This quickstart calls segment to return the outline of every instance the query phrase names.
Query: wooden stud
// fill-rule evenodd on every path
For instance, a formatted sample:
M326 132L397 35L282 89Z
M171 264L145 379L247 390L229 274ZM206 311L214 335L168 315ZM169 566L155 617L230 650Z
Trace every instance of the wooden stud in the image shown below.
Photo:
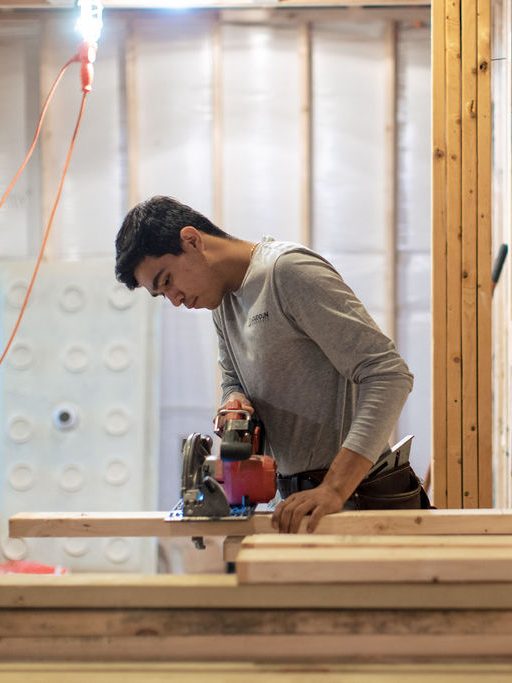
M446 0L446 107L447 161L447 298L446 306L447 314L447 345L446 350L447 386L447 507L458 508L462 507L462 456L461 423L462 390L461 305L461 132L461 86L460 75L461 53L461 21L459 0Z
M491 159L492 137L491 96L491 47L490 40L491 18L491 0L478 0L477 6L478 18L477 81L478 86L477 103L478 141L478 196L477 200L478 230L478 248L477 252L478 274L477 293L478 318L477 337L478 365L478 461L479 503L481 507L490 507L492 503L492 379L491 296L491 244L492 238L491 215L491 182L492 168Z
M461 320L462 418L462 507L478 507L478 427L477 404L478 397L477 376L477 319L476 300L477 266L477 99L476 8L474 0L462 0L461 10L462 85L461 89L462 103L461 113L462 133L461 158L462 222Z
M218 227L223 228L223 197L224 185L223 180L224 176L223 149L223 97L222 26L219 13L217 11L212 29L212 171L213 221ZM216 362L215 369L215 402L217 406L221 406L222 396L222 375L220 367Z
M445 0L434 0L432 7L432 60L433 76L432 80L433 108L433 186L432 219L433 223L432 256L433 356L433 423L433 456L432 460L434 504L441 509L447 506L447 372L446 355L447 333L446 299L447 295L446 195L446 94L445 89L446 75L445 52Z
M478 6L471 0L435 0L433 7L434 114L433 118L434 152L433 183L433 330L434 364L433 376L434 414L434 500L437 506L458 507L488 507L492 501L491 465L492 461L491 431L492 417L491 374L490 253L490 152L491 148L489 67L490 61L489 34L490 0L481 0Z
M137 83L137 44L138 46L136 23L132 18L128 18L126 22L125 41L125 69L124 73L126 122L127 158L127 179L128 183L127 194L128 208L134 206L140 199L138 176L140 166L139 161L139 132L138 113L139 109Z
M219 226L223 226L223 85L222 62L222 25L217 14L213 27L212 46L212 105L213 119L212 138L213 144L212 148L213 166L213 210L214 222Z
M300 192L301 210L301 242L306 246L311 246L312 240L312 128L311 120L312 116L312 74L311 25L308 21L299 28L299 54L301 69L301 90L300 94L301 102L301 139L302 147L301 170L301 188Z
M386 182L387 210L386 253L387 261L386 268L387 290L386 294L387 312L386 332L390 338L396 340L397 336L397 291L396 274L397 268L396 249L397 191L397 63L397 35L396 22L390 21L387 26L385 39L386 43L387 94L388 100L387 109L386 132L387 176ZM392 434L391 440L396 441L396 434Z

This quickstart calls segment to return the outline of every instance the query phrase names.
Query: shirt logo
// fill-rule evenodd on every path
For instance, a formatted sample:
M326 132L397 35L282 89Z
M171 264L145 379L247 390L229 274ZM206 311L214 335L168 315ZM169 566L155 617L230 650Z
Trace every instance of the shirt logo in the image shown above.
M250 327L257 323L262 323L268 321L269 317L269 315L268 311L266 312L257 314L252 316L249 320L248 328L249 327Z

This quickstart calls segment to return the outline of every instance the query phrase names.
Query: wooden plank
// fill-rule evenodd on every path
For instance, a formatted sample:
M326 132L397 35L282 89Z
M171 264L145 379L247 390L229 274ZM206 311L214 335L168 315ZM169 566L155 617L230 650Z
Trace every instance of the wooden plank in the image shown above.
M361 662L345 664L330 662L322 662L321 669L313 664L297 663L255 665L251 663L183 662L176 663L146 662L142 665L137 663L87 663L83 662L57 663L24 663L0 664L0 683L69 683L70 679L77 683L139 683L142 676L145 683L194 683L207 679L209 683L262 683L310 683L313 678L320 683L333 683L341 681L348 683L387 683L392 680L397 683L430 683L434 680L442 680L453 683L480 683L484 680L488 683L503 683L512 673L512 663L471 663L447 662L439 663L411 662L406 664L398 662L371 664Z
M367 635L380 633L390 635L397 632L400 627L408 626L409 637L435 628L438 635L452 632L464 635L472 633L512 635L512 615L509 610L496 615L495 611L484 611L479 615L463 610L452 610L449 615L424 609L419 620L417 611L387 612L378 619L378 609L366 610L363 616L353 609L344 613L333 609L319 610L289 609L280 617L280 610L268 609L203 609L197 606L194 610L171 609L65 609L58 616L53 609L25 610L3 610L0 625L0 642L8 638L28 641L32 637L45 637L50 646L67 637L84 640L107 635L113 640L121 638L133 638L159 640L175 636L191 639L199 635L208 635L212 639L236 635L248 638L252 635L319 635L323 633L341 637L353 634L352 629L359 621ZM219 651L228 652L218 641ZM169 653L171 659L177 659L176 653ZM197 661L205 658L197 652Z
M276 533L271 524L271 514L257 514L248 520L211 521L163 521L167 512L153 512L19 513L9 519L9 532L12 537L103 537L124 536L129 537L152 536L162 537L223 536L245 536L257 533ZM316 534L412 534L512 534L512 511L493 509L467 510L391 510L344 512L325 516L320 522ZM303 520L300 531L305 532L308 520Z
M512 609L512 582L485 582L458 584L367 583L353 584L266 585L238 585L235 575L158 575L102 574L87 573L58 576L44 575L0 575L0 607L24 610L46 608L61 610L65 608L141 608L208 609L212 608L369 609Z
M317 535L305 534L285 535L281 534L273 535L262 534L245 537L239 541L241 548L320 548L339 547L343 548L354 547L377 547L391 549L395 547L405 547L409 548L424 547L431 547L435 548L450 547L478 548L482 550L495 547L512 547L512 535L468 535L464 536L458 535L436 535L414 536L407 535L397 536L363 535L359 536L349 535Z
M14 536L37 537L76 537L80 536L101 537L111 537L116 536L139 537L155 536L164 537L210 536L245 535L253 532L253 520L213 521L165 521L166 512L137 512L53 513L30 513L14 515L10 520L10 533Z
M386 175L386 195L387 199L386 216L386 243L385 247L386 259L386 334L393 340L397 340L397 285L396 281L397 265L396 223L397 219L397 79L397 22L391 21L387 24L385 36L386 48L385 63L386 67L387 95L387 110L385 140L387 170ZM396 441L396 432L391 435L391 441Z
M447 369L447 405L446 409L447 429L447 507L452 508L462 508L462 390L461 305L461 97L461 29L460 0L446 0L446 103L447 169L447 329L446 365Z
M512 575L512 547L485 547L485 562L482 561L482 553L479 549L459 547L395 547L391 550L385 547L354 547L334 547L298 548L268 548L242 549L237 556L237 575L240 583L262 584L273 583L285 584L296 583L362 583L374 581L391 582L454 582L477 581L505 581Z
M311 22L305 22L299 28L299 51L301 80L300 80L301 134L301 189L300 193L301 209L301 243L310 247L312 243L312 124L312 65L311 42Z
M483 507L490 507L492 503L492 347L491 332L492 328L491 303L492 296L491 285L491 253L492 231L491 220L492 134L491 97L491 47L490 43L491 11L491 0L477 0L478 20L478 53L477 57L478 71L477 82L478 86L477 103L478 127L478 250L477 254L478 270L477 304L478 310L478 473L479 481L479 504Z
M223 226L223 179L224 175L223 152L223 82L222 59L222 26L218 17L213 25L212 48L212 114L213 118L212 127L212 151L213 167L212 171L213 193L213 213L215 225ZM220 388L220 369L217 367L218 383Z
M461 283L462 305L461 326L462 378L462 507L478 507L478 423L477 404L478 398L477 375L477 321L476 298L477 271L477 103L476 4L474 0L462 0L461 15L462 43L462 112L461 180L462 200L462 262Z
M454 629L446 629L439 633L431 619L425 619L425 632L410 634L410 620L397 620L395 613L385 614L372 612L364 615L368 620L355 617L351 622L352 633L303 633L298 623L296 633L276 634L247 634L234 631L219 638L215 632L204 632L195 636L143 637L139 636L112 638L107 634L91 638L75 638L71 635L53 641L41 635L30 638L7 638L0 641L0 658L4 661L66 661L70 662L137 661L141 666L141 673L137 681L144 680L143 662L150 661L216 661L223 660L253 662L255 666L272 662L303 662L322 670L324 661L348 662L355 661L375 662L384 661L445 661L449 658L462 660L492 658L498 661L509 661L512 641L509 633L487 634L478 629L473 633L459 633ZM383 634L374 632L365 632L371 617L378 624L396 621L396 632ZM470 623L473 627L478 618L475 614ZM276 616L284 620L290 615L286 614Z
M447 334L447 291L446 287L447 273L446 253L447 249L446 146L446 120L445 6L445 0L434 0L432 7L432 65L433 75L432 82L433 104L433 148L432 245L432 277L433 281L432 296L433 315L432 322L433 372L432 376L433 388L433 454L432 463L434 504L441 509L447 506L447 374L446 354Z
M214 662L203 663L193 662L166 663L158 662L131 663L117 662L88 663L84 662L64 663L0 663L0 683L69 683L70 679L77 683L139 683L142 677L145 683L194 683L207 679L209 683L262 683L310 683L313 678L321 683L333 683L341 681L348 683L387 683L392 680L397 683L430 683L434 680L442 680L457 683L502 683L512 675L512 663L474 662L470 663L450 662L441 663L411 662L406 664L398 662L371 664L366 662L346 663L322 662L321 669L315 664L297 663L275 664L266 663L256 666L252 663Z

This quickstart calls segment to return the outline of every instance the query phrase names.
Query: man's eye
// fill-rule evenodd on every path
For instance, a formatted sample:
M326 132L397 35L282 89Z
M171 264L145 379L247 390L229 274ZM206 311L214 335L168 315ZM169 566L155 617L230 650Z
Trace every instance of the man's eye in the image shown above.
M170 279L168 275L167 277L165 277L162 283L163 288L164 287L167 287L169 285L170 281Z

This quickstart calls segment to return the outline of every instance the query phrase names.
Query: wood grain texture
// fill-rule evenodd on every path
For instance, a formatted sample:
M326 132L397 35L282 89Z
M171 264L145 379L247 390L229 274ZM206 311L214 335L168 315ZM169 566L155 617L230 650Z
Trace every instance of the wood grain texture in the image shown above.
M478 218L477 253L477 305L478 309L477 338L478 366L478 459L479 505L483 507L491 507L493 492L492 469L492 409L493 405L492 388L492 316L491 261L492 227L491 223L492 169L491 156L492 150L491 77L491 0L478 0L477 5L478 34L477 39L477 66L478 182L477 214Z
M442 679L451 683L501 683L512 675L512 663L473 662L469 663L453 662L434 663L430 662L388 663L369 664L365 662L353 662L344 664L323 662L321 667L314 663L289 663L284 664L216 662L200 663L187 661L176 663L119 663L22 663L0 664L0 683L67 683L71 680L75 683L139 683L143 679L145 683L194 683L206 679L211 683L267 683L311 683L312 679L321 683L367 683L371 681L377 683L429 683Z
M512 574L512 547L486 547L485 549L472 547L398 546L391 547L363 546L307 548L296 547L276 548L242 548L237 557L237 575L240 583L265 584L269 583L290 584L324 583L407 582L423 582L506 581Z
M54 609L168 609L266 608L313 609L512 609L512 582L490 582L441 584L385 583L345 584L239 585L235 575L160 575L85 574L60 576L10 575L0 576L0 608L25 610Z
M432 8L433 54L433 358L434 502L439 507L489 507L492 503L491 295L490 268L491 264L490 189L491 185L490 0L435 0Z
M432 298L433 400L432 412L433 418L433 452L432 463L434 504L441 509L447 507L447 366L446 362L447 324L446 300L447 294L447 232L446 227L447 215L446 180L447 173L446 108L445 19L445 0L433 0L432 11L432 92L433 100L432 141L433 145L432 190Z
M257 514L248 520L214 521L186 521L168 522L164 520L166 511L153 512L19 513L9 519L9 532L11 537L111 537L115 536L138 537L246 536L256 533L277 533L271 524L271 514ZM422 534L512 534L512 511L495 509L468 510L453 510L349 511L325 516L320 522L316 534ZM301 525L301 533L305 532L307 524L307 519Z
M512 615L511 611L459 610L304 610L240 609L220 610L74 610L3 613L10 633L0 640L0 657L2 661L81 661L197 661L294 662L353 661L362 658L366 662L388 660L409 661L416 658L483 657L509 657L512 640Z
M477 548L483 551L487 548L498 547L512 547L512 535L431 535L417 536L403 535L399 536L363 535L358 536L350 535L324 535L298 534L294 535L274 534L260 534L246 537L238 541L240 548L284 548L375 547L391 549L395 547L409 548L424 547L442 548L446 547Z
M478 173L477 158L477 39L476 4L474 0L462 0L461 9L461 47L462 53L461 76L462 85L461 90L462 101L461 114L462 131L461 160L461 191L462 195L461 294L462 408L462 507L479 507L478 492L478 422L477 406L478 400L477 369L478 365L477 318L477 177Z
M447 199L447 299L446 303L447 319L447 344L446 351L447 385L447 504L448 508L462 508L462 385L461 298L461 236L462 231L461 160L461 15L460 0L446 0L446 18L445 23L446 45L446 123L447 149L447 179L446 183Z

